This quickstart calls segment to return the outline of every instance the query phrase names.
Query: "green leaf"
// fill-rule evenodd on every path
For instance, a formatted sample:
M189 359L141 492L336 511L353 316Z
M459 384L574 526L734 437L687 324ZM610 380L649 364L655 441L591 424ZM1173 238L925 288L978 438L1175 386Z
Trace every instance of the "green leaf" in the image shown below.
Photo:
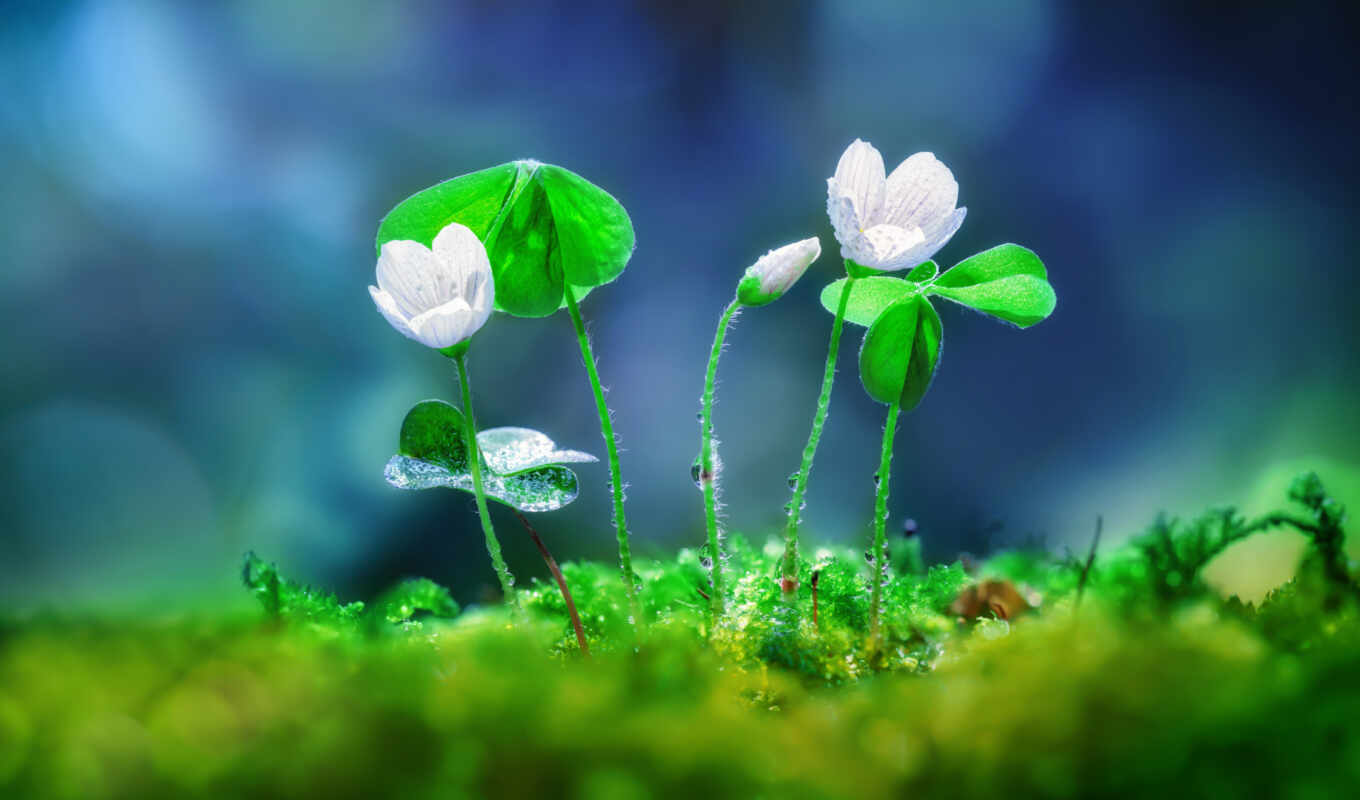
M596 461L593 455L571 450L558 450L550 438L539 432L524 428L493 428L478 433L478 442L482 451L483 489L487 497L526 512L554 511L575 500L579 493L578 479L574 472L560 464ZM384 472L387 482L398 488L416 490L445 487L474 492L465 434L464 419L460 411L444 401L426 400L412 408L402 425L398 455L389 460Z
M458 222L470 228L479 238L484 240L501 211L518 173L516 162L512 162L453 178L418 192L395 206L380 223L376 243L379 252L384 243L394 240L413 240L429 247L437 234L451 222Z
M908 272L906 276L906 280L920 284L934 279L939 273L938 265L933 260L929 260L918 265Z
M443 468L451 473L457 474L468 473L470 466L466 441L466 425L464 417L458 409L448 403L437 400L425 400L415 405L407 414L403 421L399 437L399 453Z
M502 476L492 472L483 473L483 489L486 497L525 512L543 512L557 510L573 502L579 494L578 478L570 468L554 465L533 469L510 476ZM470 473L453 473L441 466L398 454L390 459L383 473L389 484L399 489L420 490L441 487L453 488L470 493L474 491Z
M1003 244L966 259L940 276L929 288L933 293L1024 328L1041 321L1051 314L1056 305L1056 296L1048 281L1045 267L1035 253L1019 245Z
M410 239L429 246L440 230L453 221L470 227L487 247L495 281L497 309L521 317L544 317L565 306L565 285L572 284L578 300L595 287L616 279L626 267L636 243L633 228L625 209L607 192L566 169L530 160L520 160L455 178L413 195L391 211L379 227L377 246L394 239Z
M614 281L624 270L635 248L635 236L631 221L621 204L604 190L566 169L551 165L544 165L538 170L537 179L550 200L558 239L560 243L562 267L567 280L574 285L594 287Z
M929 387L937 366L942 342L942 325L934 307L922 296L910 296L891 305L882 312L866 333L860 353L860 371L862 383L869 395L880 402L889 403L900 399L902 411L910 411L918 405Z
M496 290L496 308L520 317L541 317L551 315L560 307L564 297L564 282L560 248L554 229L554 217L547 194L537 180L530 180L513 192L504 214L497 222L487 242Z
M889 306L918 292L918 284L896 276L878 275L873 277L857 278L851 288L851 293L846 308L845 321L867 327ZM848 279L842 278L826 286L820 296L822 305L832 314L836 313L843 289Z
M572 463L589 463L599 461L596 457L588 453L572 450L559 450L551 438L536 430L518 427L499 427L478 432L478 441L484 459L491 470L504 475L511 475L546 465Z

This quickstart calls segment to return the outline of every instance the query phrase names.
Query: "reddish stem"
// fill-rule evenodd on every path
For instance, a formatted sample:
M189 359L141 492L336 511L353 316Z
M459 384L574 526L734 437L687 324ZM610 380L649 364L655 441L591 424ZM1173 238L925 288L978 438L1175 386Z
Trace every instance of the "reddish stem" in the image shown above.
M590 653L582 624L573 599L563 575L557 563L535 530L524 515L516 509L515 513L528 532L556 581L563 597L578 643L583 654L588 658Z
M813 571L811 578L812 604L812 620L815 628L818 628L818 584L820 575L820 571Z

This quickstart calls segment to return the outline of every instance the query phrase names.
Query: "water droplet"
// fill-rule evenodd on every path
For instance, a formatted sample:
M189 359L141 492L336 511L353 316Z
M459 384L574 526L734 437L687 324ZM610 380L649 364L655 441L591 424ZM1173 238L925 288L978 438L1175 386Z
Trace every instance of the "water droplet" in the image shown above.
M696 457L692 464L691 471L691 477L696 487L702 490L703 486L702 477L702 468L701 457Z
M702 422L703 420L703 412L701 411L696 413L696 421Z
M701 566L706 570L711 570L713 566L713 562L712 558L706 556L700 559Z
M903 534L904 538L910 538L917 535L918 531L918 523L912 518L906 518L903 523Z
M873 473L873 483L876 489L880 486L881 482L881 478L878 472Z
M795 489L797 486L799 476L796 472L789 475L787 481L788 487L791 489Z
M872 549L867 549L864 553L864 558L867 563L872 564L875 562L875 557L873 553Z

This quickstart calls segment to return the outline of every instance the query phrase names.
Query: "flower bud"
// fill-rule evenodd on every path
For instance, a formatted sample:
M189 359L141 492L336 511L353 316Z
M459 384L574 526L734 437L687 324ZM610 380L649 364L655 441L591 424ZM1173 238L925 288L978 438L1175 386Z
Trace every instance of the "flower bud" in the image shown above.
M748 268L738 287L738 300L745 306L760 306L775 301L792 286L821 254L821 247L818 237L814 237L792 243L768 252Z

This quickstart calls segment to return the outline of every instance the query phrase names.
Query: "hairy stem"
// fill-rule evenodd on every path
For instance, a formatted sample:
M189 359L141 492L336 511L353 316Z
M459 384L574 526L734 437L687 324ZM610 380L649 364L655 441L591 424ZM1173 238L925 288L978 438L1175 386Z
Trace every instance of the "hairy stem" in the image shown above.
M471 393L466 362L466 352L461 352L454 359L458 371L469 452L469 462L477 508L484 533L487 548L500 582L506 600L516 612L520 608L517 596L514 591L514 580L504 560L490 517L482 481L480 448L477 443L477 430L471 397Z
M590 652L580 618L567 584L558 564L548 550L540 537L523 513L516 510L515 513L531 537L558 585L561 593L580 648L585 657L590 658Z
M710 606L715 621L723 613L724 599L721 541L717 517L717 473L712 432L712 414L717 368L727 328L742 306L737 299L733 299L721 316L714 339L706 374L702 404L700 466L699 479L702 488L710 556L712 561Z
M785 533L785 549L782 567L782 582L785 599L789 599L797 588L797 564L798 530L805 491L809 473L827 415L834 377L845 313L855 277L851 274L843 287L833 324L822 385L809 439L804 449L800 470L796 475Z
M637 593L638 579L632 568L630 545L624 506L624 494L617 446L609 410L588 335L583 322L573 287L568 283L565 292L567 306L577 337L583 363L586 369L594 394L603 437L605 441L610 470L614 520L616 526L621 574L627 590L636 624L642 623Z
M870 616L870 642L876 650L880 641L880 622L883 584L887 566L886 539L887 500L889 495L891 462L897 421L900 409L900 400L894 400L889 407L883 435L880 465L875 477L876 491L874 522L873 562L871 566L872 586Z

